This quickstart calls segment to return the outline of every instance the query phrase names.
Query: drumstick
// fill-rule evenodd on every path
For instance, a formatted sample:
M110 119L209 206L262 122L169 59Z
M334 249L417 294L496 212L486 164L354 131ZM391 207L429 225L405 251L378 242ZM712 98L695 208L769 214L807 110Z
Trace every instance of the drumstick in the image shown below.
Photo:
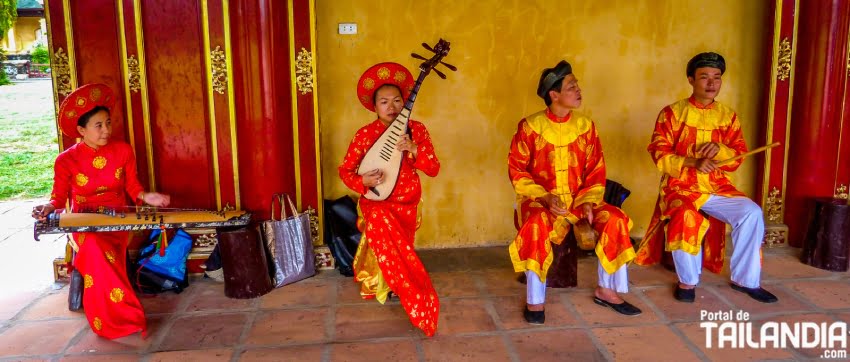
M780 142L774 142L774 143L761 147L739 155L719 162L715 163L716 166L721 166L730 163L734 161L766 150L780 145Z

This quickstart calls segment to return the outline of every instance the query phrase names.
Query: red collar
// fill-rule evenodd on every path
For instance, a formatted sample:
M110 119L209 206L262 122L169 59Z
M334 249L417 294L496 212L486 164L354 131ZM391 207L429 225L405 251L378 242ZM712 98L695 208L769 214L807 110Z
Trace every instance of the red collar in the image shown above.
M563 123L567 122L571 119L572 111L565 116L563 117L559 117L553 113L551 111L547 106L546 111L546 115L548 119L554 122L559 123Z

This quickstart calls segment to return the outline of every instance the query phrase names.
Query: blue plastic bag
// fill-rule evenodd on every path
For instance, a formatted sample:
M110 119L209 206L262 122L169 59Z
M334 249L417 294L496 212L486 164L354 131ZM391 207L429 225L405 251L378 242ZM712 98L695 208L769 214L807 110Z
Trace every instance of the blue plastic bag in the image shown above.
M159 245L156 241L159 237L161 231L157 229L152 232L150 238L151 244L141 250L140 254L141 258L138 264L143 268L153 272L162 277L181 283L186 280L186 261L193 244L190 235L179 228L167 244L164 255L160 255Z

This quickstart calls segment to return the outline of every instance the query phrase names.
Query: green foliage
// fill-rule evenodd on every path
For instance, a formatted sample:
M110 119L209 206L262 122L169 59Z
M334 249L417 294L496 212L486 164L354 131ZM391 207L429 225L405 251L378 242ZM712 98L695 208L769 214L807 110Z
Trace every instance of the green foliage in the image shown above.
M46 64L37 67L39 71L44 72L49 68L50 60L49 52L46 46L39 44L34 47L30 54L32 63L37 64Z
M3 62L7 59L4 48L0 48L0 86L11 84L11 82L8 78L7 74L5 72L5 67L3 66ZM0 1L4 1L5 0L0 0Z
M12 28L16 22L17 14L17 0L0 0L0 39L4 39L8 33L8 30Z

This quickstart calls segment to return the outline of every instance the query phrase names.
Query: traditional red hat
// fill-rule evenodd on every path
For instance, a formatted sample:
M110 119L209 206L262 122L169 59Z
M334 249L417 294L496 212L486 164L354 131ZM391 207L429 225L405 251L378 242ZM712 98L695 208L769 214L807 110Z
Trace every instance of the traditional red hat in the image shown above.
M406 101L415 84L415 80L412 74L403 66L397 63L389 62L374 65L364 72L360 78L357 85L357 92L358 98L362 105L371 111L375 111L373 100L374 92L383 85L390 84L398 86L402 93L402 97Z
M108 108L110 112L115 103L114 93L109 87L104 84L87 84L78 88L65 98L60 107L59 114L59 123L62 133L69 137L80 137L76 128L79 117L98 106L102 106Z

